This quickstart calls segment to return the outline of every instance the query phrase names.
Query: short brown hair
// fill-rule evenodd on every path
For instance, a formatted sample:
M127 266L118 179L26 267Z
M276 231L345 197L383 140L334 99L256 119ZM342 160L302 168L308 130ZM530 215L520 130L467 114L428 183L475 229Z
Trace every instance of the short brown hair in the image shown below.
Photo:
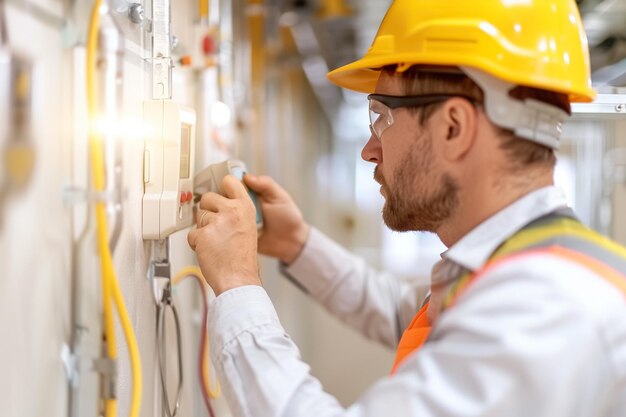
M403 81L405 95L412 95L442 93L457 94L472 98L476 104L484 105L484 92L472 79L455 67L433 67L416 65L401 73L396 71L397 65L383 67L383 71L389 75L400 77ZM505 152L511 163L511 169L518 171L530 166L545 166L554 167L556 160L554 150L540 144L515 136L513 131L495 126L502 141L501 147ZM529 87L520 86L513 89L510 93L512 97L520 99L532 98L558 107L570 113L570 105L567 95L563 94ZM423 126L426 122L443 103L438 103L413 109L419 116L420 125Z

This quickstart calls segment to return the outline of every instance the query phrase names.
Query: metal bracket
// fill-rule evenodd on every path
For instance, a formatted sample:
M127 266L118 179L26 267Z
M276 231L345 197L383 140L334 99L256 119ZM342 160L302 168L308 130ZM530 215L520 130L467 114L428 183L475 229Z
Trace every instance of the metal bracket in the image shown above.
M100 374L102 379L102 398L107 399L113 399L117 398L117 361L109 358L102 357L93 360L92 370ZM61 351L61 359L67 377L71 387L74 388L78 387L80 376L79 368L80 358L70 350L69 344L63 344Z
M594 102L590 103L576 103L572 104L572 115L573 119L582 120L608 120L613 119L626 118L626 94L598 94Z
M170 33L171 19L170 0L152 0L152 95L153 99L170 99L172 95L171 83L173 63L171 57L171 40Z
M71 387L76 388L79 382L79 375L78 364L79 360L77 356L73 353L68 344L63 344L61 351L61 359L67 377Z
M169 259L169 237L163 240L157 240L153 241L152 250L152 260L148 272L148 278L152 283L154 300L157 306L162 305L165 290L171 285L171 265Z
M103 381L102 386L102 398L107 399L113 399L117 398L117 361L109 358L98 358L93 361L93 369L101 375Z

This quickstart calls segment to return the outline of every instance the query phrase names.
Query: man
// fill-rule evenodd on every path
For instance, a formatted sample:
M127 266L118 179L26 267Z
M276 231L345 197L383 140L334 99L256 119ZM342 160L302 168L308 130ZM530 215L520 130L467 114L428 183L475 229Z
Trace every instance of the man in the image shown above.
M581 226L567 207L563 193L553 186L554 151L571 102L592 100L586 42L574 0L481 0L395 0L387 14L367 56L328 75L331 80L344 87L369 93L372 135L362 151L362 158L373 163L385 202L383 217L389 228L399 231L433 231L449 247L433 270L430 299L418 301L414 288L385 279L307 224L287 193L267 177L246 176L245 183L260 195L266 228L257 243L254 209L241 182L227 176L222 184L227 197L207 193L201 198L198 229L189 233L189 244L196 250L203 274L217 295L210 312L213 359L235 416L395 416L617 417L626 415L626 249ZM281 259L285 271L329 310L371 338L398 349L391 376L383 377L346 410L318 384L282 327L258 277L257 251Z

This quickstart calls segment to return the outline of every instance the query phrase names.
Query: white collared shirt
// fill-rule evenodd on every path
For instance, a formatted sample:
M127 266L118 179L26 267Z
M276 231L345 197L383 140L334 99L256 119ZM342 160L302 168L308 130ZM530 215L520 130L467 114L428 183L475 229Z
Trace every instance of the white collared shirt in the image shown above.
M529 417L626 417L626 300L624 294L580 265L546 255L538 255L529 260L509 262L487 273L466 292L456 305L438 318L428 343L405 360L393 377L383 375L355 404L345 409L311 376L296 347L282 327L271 302L263 288L255 286L240 287L223 293L212 303L209 314L209 329L212 340L212 355L227 399L235 416L256 417L378 417ZM314 229L298 259L285 270L298 284L334 314L369 337L394 348L405 328L423 300L426 291L379 273ZM532 220L565 206L565 198L560 190L550 187L529 194L485 221L443 254L443 263L473 270L481 266L502 242Z

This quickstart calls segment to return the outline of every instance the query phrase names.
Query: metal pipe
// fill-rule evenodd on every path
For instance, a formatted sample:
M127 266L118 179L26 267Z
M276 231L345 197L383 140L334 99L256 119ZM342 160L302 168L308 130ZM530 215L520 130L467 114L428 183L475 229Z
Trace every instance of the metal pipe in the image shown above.
M169 99L172 97L171 84L172 68L171 49L171 39L170 35L171 25L171 9L170 0L152 0L152 87L153 85L152 93L153 99Z
M94 248L89 244L94 241L95 225L92 210L88 208L85 228L74 244L72 250L72 315L73 330L70 344L77 375L74 380L70 380L68 416L74 417L97 412L97 390L93 382L92 360L100 355L100 335L102 331L99 320L100 311L96 312L84 303L85 295L91 296L98 293L97 281L92 280L94 266L91 262ZM122 34L109 10L106 14L102 15L99 36L99 85L97 90L101 91L99 107L102 111L102 138L105 144L106 190L97 198L108 198L107 206L108 222L112 225L109 246L113 253L119 240L123 220L121 200L122 196L122 163L118 133L112 128L121 113L122 102L124 46ZM85 192L90 207L89 192Z
M102 16L100 36L100 51L101 57L100 64L101 82L100 91L102 92L100 105L104 127L102 134L105 145L106 189L105 193L110 199L107 205L107 212L111 226L110 244L111 252L115 250L121 233L123 220L122 211L122 166L121 145L118 131L114 127L119 120L122 113L123 87L124 42L122 33L109 10L107 14Z

